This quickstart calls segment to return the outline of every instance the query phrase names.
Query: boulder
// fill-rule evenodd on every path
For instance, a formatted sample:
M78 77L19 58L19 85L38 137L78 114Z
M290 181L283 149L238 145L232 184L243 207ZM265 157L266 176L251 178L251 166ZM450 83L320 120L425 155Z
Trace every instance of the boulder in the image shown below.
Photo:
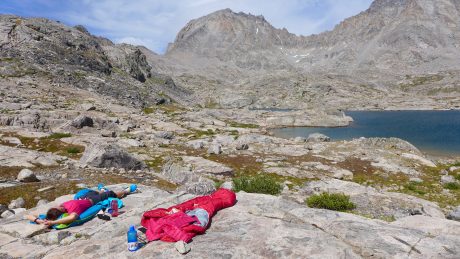
M16 199L11 201L9 205L8 206L9 209L13 209L22 208L25 206L25 200L21 197L20 197Z
M80 129L86 126L87 127L93 127L94 123L93 119L87 116L83 115L80 115L74 119L71 123L71 126L76 128L79 129Z
M17 180L21 182L39 182L39 178L38 180L36 176L30 169L22 169L19 173L17 177Z
M26 209L24 208L15 208L17 209L13 209L14 214L17 215L21 213L26 211Z
M307 141L307 139L303 137L296 137L292 140L299 143L302 143Z
M217 144L211 144L207 151L208 154L215 154L217 155L222 153L222 150L221 145Z
M201 157L185 156L181 157L183 162L188 165L192 168L193 173L204 175L202 174L213 176L229 176L233 175L233 169L222 164L217 162L205 159Z
M0 216L4 211L8 210L8 207L2 204L0 204Z
M169 131L161 131L156 133L155 132L155 136L159 138L168 139L173 139L174 137L174 133Z
M7 142L12 145L18 146L22 145L22 144L21 140L15 137L2 137L1 140L5 142Z
M86 111L91 111L96 110L96 109L95 105L94 105L90 103L84 103L80 105L81 110Z
M216 135L212 142L214 144L220 145L223 146L227 146L232 144L235 140L233 136L222 135L218 135L217 137Z
M41 199L37 202L36 207L37 207L45 205L49 203L49 201L45 199Z
M197 195L208 195L215 191L215 183L211 180L202 178L197 182L193 182L186 184L178 189L180 190L184 190L185 192Z
M423 183L423 180L417 177L412 177L408 180L411 182L418 183Z
M448 214L447 218L452 220L459 221L460 221L460 206L457 207L452 211Z
M456 182L456 179L451 175L442 175L441 178L440 182L442 183L440 184L444 184Z
M0 214L1 219L2 218L9 218L14 216L15 215L13 210L7 210L3 212Z
M115 131L106 130L102 130L101 132L101 136L104 137L111 137L115 138L117 135Z
M453 166L449 168L449 170L450 172L454 172L460 170L460 166Z
M309 142L329 142L331 140L330 137L327 136L323 134L319 133L313 133L309 135L306 141Z
M194 149L201 149L205 147L206 143L205 141L198 139L199 140L195 140L189 141L187 142L186 145L187 146Z
M245 143L240 143L236 145L236 150L247 150L249 149L249 145Z
M83 165L88 165L99 168L121 168L129 170L136 170L145 168L145 164L124 150L120 147L114 144L94 144L87 148L86 148L84 153L80 160Z
M191 167L187 167L185 166L181 163L177 161L171 161L173 160L166 162L161 171L161 174L165 177L170 181L176 184L184 184L188 182L193 182L198 180L198 176L193 173L192 174Z
M251 143L265 144L269 144L273 142L273 137L268 136L259 134L246 134L238 137L237 142L240 143L253 144Z

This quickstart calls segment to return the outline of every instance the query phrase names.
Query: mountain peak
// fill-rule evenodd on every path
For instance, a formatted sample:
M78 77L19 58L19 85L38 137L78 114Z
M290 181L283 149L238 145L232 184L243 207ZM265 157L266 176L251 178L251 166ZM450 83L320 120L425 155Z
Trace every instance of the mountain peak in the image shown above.
M178 34L174 42L168 48L167 54L175 52L191 52L197 54L209 56L214 55L208 50L218 50L227 49L231 46L237 46L244 49L251 48L257 48L261 45L267 48L267 44L280 43L280 35L289 33L283 30L278 30L268 23L262 15L257 16L241 12L236 13L229 9L223 9L197 19L191 20Z
M382 9L390 7L392 8L405 6L407 3L411 1L412 0L376 0L374 1L373 1L369 9L369 10L373 11L377 11Z

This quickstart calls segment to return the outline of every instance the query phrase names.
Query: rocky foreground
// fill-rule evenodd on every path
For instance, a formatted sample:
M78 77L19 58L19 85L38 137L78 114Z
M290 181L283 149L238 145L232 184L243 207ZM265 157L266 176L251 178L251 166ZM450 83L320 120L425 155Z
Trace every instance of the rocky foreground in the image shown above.
M219 212L207 234L194 239L189 257L293 257L365 257L458 258L460 243L460 223L455 221L460 219L459 165L455 159L431 160L411 144L401 139L363 138L347 141L331 141L326 135L314 134L307 138L284 139L271 136L270 127L297 122L302 125L346 124L351 119L341 113L327 112L316 114L298 112L207 109L190 108L174 104L163 104L141 109L126 106L109 97L64 85L57 89L50 84L25 77L18 81L3 78L0 123L0 205L1 214L0 225L0 254L5 257L62 257L66 255L91 258L98 257L143 256L180 257L171 244L155 242L132 254L127 252L125 236L129 225L139 223L142 212L160 206L165 207L191 197L210 193L223 183L243 177L263 175L281 185L282 192L276 196L239 192L236 206ZM126 198L125 213L108 223L95 219L83 226L61 231L48 232L21 219L24 214L37 210L44 211L48 207L70 198L69 194L87 186L94 186L101 181L108 184L133 183L143 184L142 192ZM347 213L309 208L304 201L313 195L323 193L345 193L356 206Z
M195 237L191 245L191 251L184 257L191 258L419 258L458 258L460 245L460 222L434 217L420 215L402 218L391 223L379 220L374 220L351 214L311 208L298 204L284 197L240 192L237 196L238 203L234 206L218 212L206 234ZM150 243L134 253L127 251L126 234L129 225L134 224L138 226L143 212L152 208L171 206L194 196L183 192L172 194L154 187L140 186L141 192L130 195L124 199L126 206L119 217L106 222L97 218L81 226L59 231L46 231L41 226L28 224L22 217L23 213L46 210L49 206L71 199L70 195L60 197L51 203L21 213L2 222L0 226L0 254L2 258L19 257L60 258L67 257L90 258L118 258L137 257L176 258L183 257L175 249L173 243L157 242ZM123 184L109 187L113 189L121 188Z
M109 97L64 85L60 88L25 77L19 81L3 80L0 122L0 188L1 192L0 253L6 257L61 257L71 255L82 257L145 256L179 257L171 244L155 242L132 254L127 252L125 235L129 225L139 223L142 212L160 206L165 207L196 195L209 194L218 186L235 178L264 175L280 184L283 189L278 196L238 192L238 203L232 208L219 212L207 234L194 239L190 257L360 257L458 258L460 252L459 223L445 218L459 219L460 191L458 187L460 168L454 159L431 160L411 144L401 139L362 138L349 141L331 141L326 135L314 134L307 138L284 139L271 136L269 128L296 122L302 125L345 124L352 119L340 113L309 114L300 112L206 109L196 109L173 104L156 105L142 110L123 105ZM37 206L40 211L71 197L67 195L87 186L94 186L100 182L111 184L136 182L142 184L142 192L125 198L127 212L109 223L95 219L83 226L61 231L47 232L22 220L22 216ZM356 207L346 213L310 208L304 202L309 197L323 192L347 194Z

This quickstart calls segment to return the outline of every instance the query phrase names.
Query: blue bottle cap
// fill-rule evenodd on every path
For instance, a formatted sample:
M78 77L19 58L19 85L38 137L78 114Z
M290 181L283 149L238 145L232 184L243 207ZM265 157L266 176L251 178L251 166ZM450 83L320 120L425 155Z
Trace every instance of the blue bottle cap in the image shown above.
M129 229L129 231L136 231L135 228L134 224L133 226L132 224Z

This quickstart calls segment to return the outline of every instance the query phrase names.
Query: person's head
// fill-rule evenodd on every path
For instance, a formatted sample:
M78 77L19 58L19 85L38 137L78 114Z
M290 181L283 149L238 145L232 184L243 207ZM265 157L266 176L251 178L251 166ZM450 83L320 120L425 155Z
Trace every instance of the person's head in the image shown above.
M47 211L46 218L46 219L51 220L55 220L59 218L64 212L58 208L51 208Z

